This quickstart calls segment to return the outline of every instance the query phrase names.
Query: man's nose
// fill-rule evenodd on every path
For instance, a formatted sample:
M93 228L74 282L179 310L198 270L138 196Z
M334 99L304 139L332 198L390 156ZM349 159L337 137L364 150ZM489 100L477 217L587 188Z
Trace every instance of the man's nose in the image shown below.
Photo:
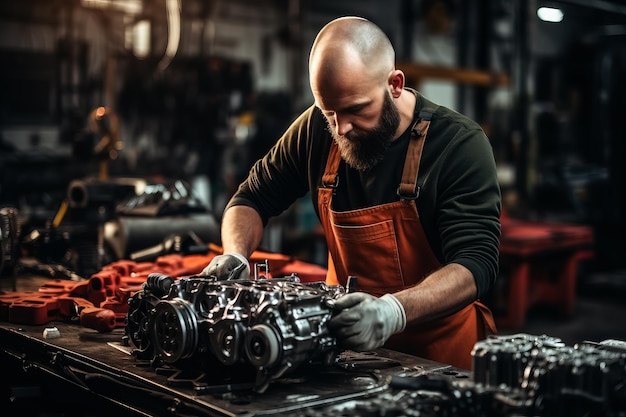
M346 117L342 117L340 118L337 114L336 117L336 124L337 134L343 136L350 132L353 128L351 121Z

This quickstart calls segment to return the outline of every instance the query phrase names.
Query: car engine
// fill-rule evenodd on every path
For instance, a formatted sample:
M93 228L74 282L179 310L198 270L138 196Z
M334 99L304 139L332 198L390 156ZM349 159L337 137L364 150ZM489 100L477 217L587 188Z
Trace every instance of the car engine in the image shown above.
M214 277L192 276L175 279L164 274L151 274L138 292L130 296L124 340L133 346L132 354L139 359L149 359L154 367L170 366L181 369L201 369L212 372L217 379L221 374L246 378L251 372L254 378L253 389L262 393L272 381L306 364L317 363L331 364L337 352L336 339L329 334L326 324L334 312L325 302L345 294L343 286L328 286L323 282L301 283L296 274L278 278L257 277L256 270L254 279L218 280Z

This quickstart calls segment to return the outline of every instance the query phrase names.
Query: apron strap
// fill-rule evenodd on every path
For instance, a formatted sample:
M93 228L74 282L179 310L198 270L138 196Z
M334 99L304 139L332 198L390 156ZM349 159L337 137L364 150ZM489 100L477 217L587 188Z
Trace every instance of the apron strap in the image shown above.
M339 150L337 145L335 141L333 140L330 147L326 165L325 170L322 176L322 181L321 188L329 188L336 189L338 185L338 172L340 161Z
M418 118L411 128L411 138L405 160L401 182L397 190L397 194L403 201L416 200L419 196L420 189L417 183L419 168L424 145L432 117L432 113L424 110L419 112Z

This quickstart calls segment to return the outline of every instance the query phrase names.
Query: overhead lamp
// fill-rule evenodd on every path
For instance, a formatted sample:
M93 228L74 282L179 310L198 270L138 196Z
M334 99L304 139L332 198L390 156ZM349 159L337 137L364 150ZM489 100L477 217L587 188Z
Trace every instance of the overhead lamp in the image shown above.
M146 19L138 21L133 25L131 30L132 42L132 50L134 55L138 58L143 59L148 57L150 53L150 32L151 28L150 21Z
M562 10L558 8L548 7L541 7L537 9L537 16L543 21L555 23L561 22L564 18L564 14Z

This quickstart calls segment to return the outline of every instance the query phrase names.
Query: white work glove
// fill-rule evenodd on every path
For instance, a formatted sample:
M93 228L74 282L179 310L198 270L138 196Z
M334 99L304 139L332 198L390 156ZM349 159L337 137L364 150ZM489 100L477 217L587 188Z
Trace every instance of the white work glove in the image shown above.
M203 276L212 276L219 280L248 279L250 278L250 266L248 260L243 255L236 253L230 253L226 254L215 256L204 270L199 274Z
M386 294L379 298L362 292L354 292L330 301L335 310L342 310L328 322L328 327L332 335L336 336L339 346L356 351L369 351L381 347L391 335L403 331L406 325L406 315L403 307L397 299L391 294Z

